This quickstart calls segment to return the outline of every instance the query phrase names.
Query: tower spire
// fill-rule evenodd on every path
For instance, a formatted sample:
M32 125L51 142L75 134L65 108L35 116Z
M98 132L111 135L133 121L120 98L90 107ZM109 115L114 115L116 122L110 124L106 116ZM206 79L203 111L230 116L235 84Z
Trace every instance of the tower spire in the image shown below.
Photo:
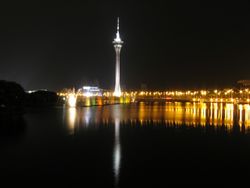
M117 31L119 34L119 16L117 19Z
M119 31L120 27L119 20L119 16L117 19L117 27L116 38L113 40L116 42L122 42L122 40L121 40Z

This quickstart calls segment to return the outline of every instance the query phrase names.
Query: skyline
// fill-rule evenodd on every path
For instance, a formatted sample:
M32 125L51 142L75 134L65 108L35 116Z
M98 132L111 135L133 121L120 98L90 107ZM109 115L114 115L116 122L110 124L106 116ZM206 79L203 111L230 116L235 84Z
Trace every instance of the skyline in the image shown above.
M142 3L118 2L98 3L94 1L79 5L62 4L56 8L48 8L34 5L33 11L38 13L28 16L17 16L11 14L11 4L6 9L8 14L0 17L3 28L0 32L0 78L21 83L26 90L45 88L52 90L58 90L69 87L79 88L84 82L98 80L101 88L113 89L115 55L111 41L114 37L116 18L120 17L123 25L121 29L122 37L126 42L121 58L122 63L121 72L121 85L128 89L140 89L141 84L146 84L149 89L220 87L226 87L235 84L238 80L250 78L248 72L249 66L249 36L250 26L248 22L250 16L247 10L247 4L243 7L241 3L223 4L188 3L180 5L176 2L166 3L162 1L153 3ZM20 7L23 11L30 10L23 3Z

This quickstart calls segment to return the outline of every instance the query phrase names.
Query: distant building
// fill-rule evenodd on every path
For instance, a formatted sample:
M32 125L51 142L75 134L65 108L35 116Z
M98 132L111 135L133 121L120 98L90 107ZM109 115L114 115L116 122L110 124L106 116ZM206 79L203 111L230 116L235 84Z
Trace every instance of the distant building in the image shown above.
M250 80L240 80L236 83L243 87L250 87Z
M39 89L35 90L31 90L25 91L30 94L31 93L33 93L41 91L49 91L46 89Z
M103 90L96 86L84 86L77 91L82 94L82 95L87 97L96 96L102 96L103 92Z

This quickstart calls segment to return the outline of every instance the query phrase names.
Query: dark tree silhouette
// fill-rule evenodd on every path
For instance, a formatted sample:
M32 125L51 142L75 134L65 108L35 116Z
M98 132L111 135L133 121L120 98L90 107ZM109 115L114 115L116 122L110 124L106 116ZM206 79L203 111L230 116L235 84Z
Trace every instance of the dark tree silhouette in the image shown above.
M55 92L49 91L39 90L32 93L28 94L27 93L27 98L26 102L27 106L35 107L44 106L53 106L59 103L59 98Z
M24 104L25 94L24 89L18 84L14 82L2 81L0 81L0 105L8 107L15 106L19 106Z
M14 82L12 82L1 80L0 83L0 112L2 115L6 114L21 113L23 112L23 108L25 103L25 92L23 88L18 84Z

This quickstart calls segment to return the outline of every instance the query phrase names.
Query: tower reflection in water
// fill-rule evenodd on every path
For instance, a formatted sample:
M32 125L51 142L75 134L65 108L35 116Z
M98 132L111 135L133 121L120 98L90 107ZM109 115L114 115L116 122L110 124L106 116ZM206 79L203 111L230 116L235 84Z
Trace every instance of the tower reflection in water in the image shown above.
M112 114L114 121L115 129L114 133L115 133L114 137L114 141L113 158L113 169L115 182L115 186L118 187L119 181L120 169L121 157L121 153L120 136L120 124L121 118L123 114L121 111L122 109L120 106L116 105L113 107Z
M113 170L115 182L115 185L118 185L120 171L122 151L120 140L120 125L133 126L145 126L149 125L171 127L177 128L183 126L196 128L197 127L206 129L208 127L217 130L221 130L227 133L239 132L243 134L250 132L250 105L248 104L217 103L192 103L170 102L164 103L139 103L123 105L117 105L99 106L80 108L70 108L65 110L65 114L68 134L72 135L76 135L77 132L83 131L89 129L95 129L101 126L114 129L113 164Z
M113 166L115 182L115 186L118 186L119 180L120 169L121 157L121 153L120 136L120 120L116 118L115 121L115 136L114 143L113 160Z
M113 159L113 170L115 182L115 186L117 187L119 182L120 167L121 161L121 154L120 133L120 124L121 120L120 118L123 112L121 112L120 106L116 105L111 108L101 107L95 107L77 108L73 107L66 109L66 114L68 129L68 133L73 136L76 132L81 130L81 128L88 128L90 124L94 126L102 124L102 125L106 125L110 123L115 125L114 126L114 138Z
M69 133L71 135L73 135L75 130L76 112L76 108L75 107L71 107L67 109L67 117L66 115L68 122L67 120Z

